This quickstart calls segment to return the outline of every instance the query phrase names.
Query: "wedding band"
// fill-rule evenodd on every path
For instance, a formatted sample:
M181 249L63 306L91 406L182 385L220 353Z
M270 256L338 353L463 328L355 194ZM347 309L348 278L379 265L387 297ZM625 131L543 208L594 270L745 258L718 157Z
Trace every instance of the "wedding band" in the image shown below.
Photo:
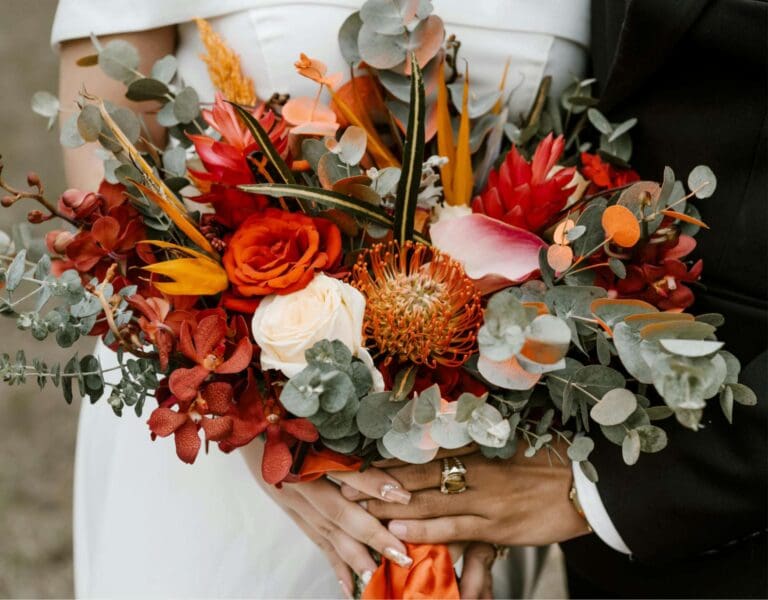
M465 474L466 476L467 470L463 463L457 457L443 458L442 463L441 483L440 490L442 494L456 494L464 492L467 488Z

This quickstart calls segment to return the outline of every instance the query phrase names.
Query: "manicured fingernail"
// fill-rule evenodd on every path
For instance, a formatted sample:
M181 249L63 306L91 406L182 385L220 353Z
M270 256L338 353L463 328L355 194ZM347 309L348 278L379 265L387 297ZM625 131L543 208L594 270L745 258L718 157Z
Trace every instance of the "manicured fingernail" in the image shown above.
M405 554L394 548L389 547L384 549L384 555L389 559L393 561L402 567L409 567L413 564L413 560Z
M362 500L358 502L358 505L362 508L367 511L368 505L368 501L366 500Z
M390 483L382 485L380 492L381 497L385 500L405 504L409 504L412 494L405 490L401 489L398 485Z
M353 597L346 583L342 580L338 580L338 582L341 588L345 598L348 600L353 600Z
M405 524L401 522L395 521L391 521L388 526L389 531L394 535L399 538L403 538L407 533L407 528Z
M373 574L372 571L367 570L369 571L364 571L360 576L361 581L364 587L367 586L371 579Z

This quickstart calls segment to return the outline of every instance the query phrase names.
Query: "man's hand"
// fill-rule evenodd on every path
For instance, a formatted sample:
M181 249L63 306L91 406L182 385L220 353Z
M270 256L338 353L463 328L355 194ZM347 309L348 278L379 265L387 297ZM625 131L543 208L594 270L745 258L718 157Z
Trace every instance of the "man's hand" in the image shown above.
M367 501L367 511L381 520L389 520L389 530L401 540L416 543L446 543L454 541L481 541L505 545L543 545L563 541L589 533L588 524L577 512L569 499L572 478L571 463L563 464L555 457L550 461L546 451L540 451L536 458L525 458L520 451L510 460L489 460L477 454L461 458L467 469L466 480L468 489L464 493L448 495L440 492L441 461L420 465L399 466L388 469L388 473L414 494L408 506L391 504L373 498ZM342 492L348 499L359 500L365 496L347 486L342 486Z

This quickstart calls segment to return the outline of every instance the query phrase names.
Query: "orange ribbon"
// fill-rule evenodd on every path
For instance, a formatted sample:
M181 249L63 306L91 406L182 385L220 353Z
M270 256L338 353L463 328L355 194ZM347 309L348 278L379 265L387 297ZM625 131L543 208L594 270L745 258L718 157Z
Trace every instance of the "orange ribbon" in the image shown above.
M362 594L362 600L387 599L435 599L458 600L460 596L452 559L447 546L427 544L406 544L408 555L413 559L413 563L409 568L402 567L384 557ZM318 451L313 448L306 454L297 478L298 481L313 481L330 472L359 470L362 460L325 449Z
M413 564L408 568L401 567L385 557L362 594L362 600L389 599L419 599L423 598L456 600L460 598L458 585L453 566L453 561L447 546L427 544L406 544L408 554L413 560Z

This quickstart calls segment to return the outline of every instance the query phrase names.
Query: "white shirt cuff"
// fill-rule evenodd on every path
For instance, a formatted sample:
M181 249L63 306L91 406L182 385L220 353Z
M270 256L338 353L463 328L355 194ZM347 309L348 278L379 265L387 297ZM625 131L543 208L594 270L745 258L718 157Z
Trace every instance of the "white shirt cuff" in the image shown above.
M613 549L624 554L631 554L630 550L620 535L610 518L601 499L597 486L587 478L577 462L572 462L572 468L575 488L585 517L595 534L605 543Z

